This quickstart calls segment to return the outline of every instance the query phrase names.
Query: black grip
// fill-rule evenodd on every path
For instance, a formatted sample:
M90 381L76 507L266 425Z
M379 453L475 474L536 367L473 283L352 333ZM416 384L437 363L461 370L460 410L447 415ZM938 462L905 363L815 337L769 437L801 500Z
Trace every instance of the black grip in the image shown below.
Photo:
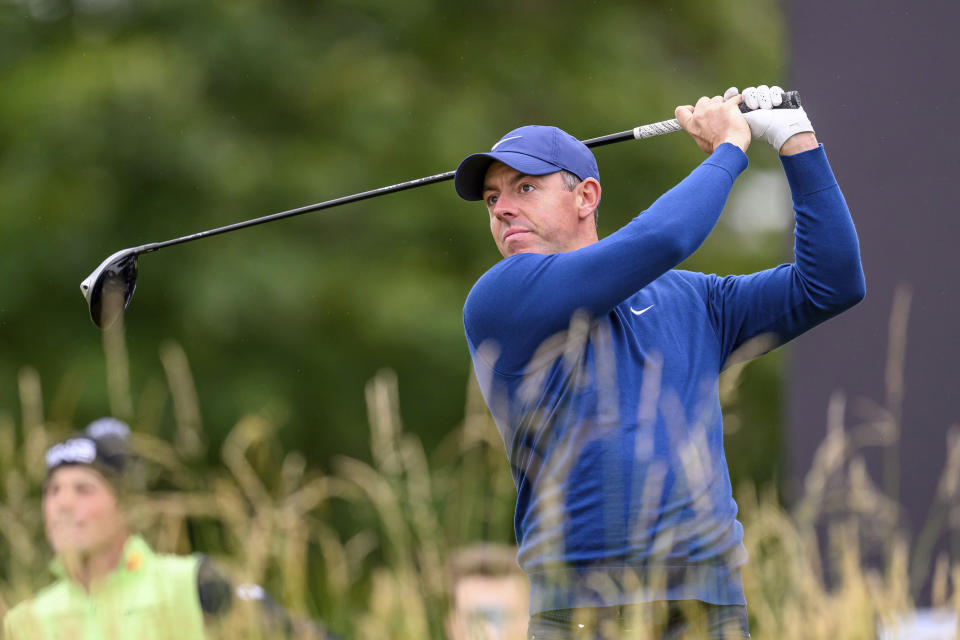
M795 109L801 107L800 97L798 91L788 91L783 93L781 104L775 107L777 109ZM742 113L747 113L751 111L745 103L741 102L739 108Z

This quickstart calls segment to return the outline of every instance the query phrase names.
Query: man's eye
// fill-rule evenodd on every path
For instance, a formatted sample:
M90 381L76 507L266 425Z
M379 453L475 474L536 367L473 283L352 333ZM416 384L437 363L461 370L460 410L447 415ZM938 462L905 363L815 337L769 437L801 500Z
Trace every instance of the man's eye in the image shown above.
M521 185L520 189L522 193L527 193L533 190L534 186L533 185L528 183L525 183Z
M495 195L490 195L489 197L488 195L486 202L488 206L493 206L497 201L498 197Z

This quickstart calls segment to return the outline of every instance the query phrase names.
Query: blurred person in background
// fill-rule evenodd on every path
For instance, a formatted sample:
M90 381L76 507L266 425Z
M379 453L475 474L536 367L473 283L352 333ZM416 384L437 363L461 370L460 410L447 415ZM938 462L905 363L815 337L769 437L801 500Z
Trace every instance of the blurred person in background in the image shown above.
M522 640L525 636L528 618L529 583L516 561L516 548L512 546L488 544L480 544L454 551L449 562L451 589L451 611L447 621L447 629L450 640Z
M141 536L130 533L125 509L138 495L132 485L128 424L113 418L102 418L89 424L83 432L51 446L45 454L47 475L43 491L42 506L46 537L56 555L50 566L57 581L7 612L3 626L5 640L163 640L202 640L215 636L213 629L239 601L256 608L256 621L262 626L264 638L334 638L312 621L295 621L257 585L232 585L204 555L183 556L155 553Z

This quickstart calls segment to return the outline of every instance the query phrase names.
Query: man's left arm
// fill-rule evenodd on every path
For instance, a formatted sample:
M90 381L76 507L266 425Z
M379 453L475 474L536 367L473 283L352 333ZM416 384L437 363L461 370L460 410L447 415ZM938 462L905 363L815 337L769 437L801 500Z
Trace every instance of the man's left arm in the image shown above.
M217 569L207 556L201 556L198 565L197 582L199 602L207 623L212 623L226 616L233 608L236 600L252 603L258 611L260 620L267 637L286 638L300 640L339 640L338 636L333 635L321 625L307 618L295 618L281 605L272 599L259 585L247 584L236 586Z
M853 306L864 297L865 286L857 234L846 202L828 162L823 147L819 144L805 115L801 114L810 130L792 134L783 141L768 129L760 133L754 128L754 137L763 137L778 150L790 189L795 213L794 262L750 275L711 278L707 295L708 309L720 335L724 359L750 339L760 335L772 336L773 340L764 350L785 342Z

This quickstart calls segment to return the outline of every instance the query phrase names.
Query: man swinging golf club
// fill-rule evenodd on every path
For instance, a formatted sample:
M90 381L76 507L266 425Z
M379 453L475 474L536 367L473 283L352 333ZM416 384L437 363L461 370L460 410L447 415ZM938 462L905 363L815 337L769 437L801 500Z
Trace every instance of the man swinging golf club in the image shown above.
M517 489L515 520L519 562L531 582L529 638L613 638L630 631L661 637L749 638L741 568L747 560L723 448L717 376L736 351L739 358L752 340L764 336L767 351L856 304L865 294L855 225L804 109L776 109L782 91L760 85L676 108L676 118L709 157L641 214L607 238L598 239L595 218L601 195L598 166L589 148L554 127L528 126L509 132L487 152L470 155L458 167L454 184L461 198L485 203L494 240L503 258L478 280L466 300L463 315L467 342L483 393L503 438ZM753 274L723 277L674 269L701 245L716 223L735 179L747 167L746 148L759 137L779 152L796 213L794 262ZM752 111L741 115L741 99Z

